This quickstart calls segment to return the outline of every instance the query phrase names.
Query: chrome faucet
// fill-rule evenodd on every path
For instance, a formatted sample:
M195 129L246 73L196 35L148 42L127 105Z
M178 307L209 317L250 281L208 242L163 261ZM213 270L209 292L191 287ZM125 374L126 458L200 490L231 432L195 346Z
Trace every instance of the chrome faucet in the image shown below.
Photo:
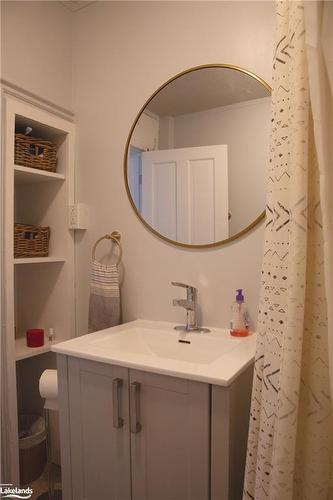
M187 292L187 299L173 299L173 306L180 306L186 308L187 316L186 325L176 326L174 330L186 331L190 331L209 332L210 330L203 328L197 326L197 288L183 283L177 282L171 282L172 285L186 288Z

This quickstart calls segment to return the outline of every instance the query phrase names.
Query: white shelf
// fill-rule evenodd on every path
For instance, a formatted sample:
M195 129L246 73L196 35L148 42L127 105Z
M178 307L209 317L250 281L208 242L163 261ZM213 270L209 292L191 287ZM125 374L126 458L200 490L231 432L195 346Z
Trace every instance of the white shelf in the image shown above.
M51 346L57 343L62 341L61 340L50 343L49 341L45 339L45 344L41 347L28 347L26 344L26 336L20 337L15 339L15 353L16 361L21 360L40 355L47 352L51 352Z
M27 184L44 182L57 181L64 181L65 177L63 174L55 173L33 168L18 165L14 165L14 171L15 183L20 184Z
M38 264L43 263L41 264L48 263L62 263L66 261L67 260L63 258L51 257L32 257L30 258L15 258L14 260L14 264Z

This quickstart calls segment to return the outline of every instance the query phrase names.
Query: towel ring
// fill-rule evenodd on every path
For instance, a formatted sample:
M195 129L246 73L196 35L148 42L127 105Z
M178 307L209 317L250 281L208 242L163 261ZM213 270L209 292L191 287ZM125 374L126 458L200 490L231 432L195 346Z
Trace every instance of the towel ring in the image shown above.
M116 263L117 266L120 262L122 257L122 248L120 242L121 234L117 231L115 231L110 234L106 234L97 240L93 247L92 252L92 259L95 260L95 252L97 247L99 243L105 239L108 239L113 241L118 247L119 252L118 259Z

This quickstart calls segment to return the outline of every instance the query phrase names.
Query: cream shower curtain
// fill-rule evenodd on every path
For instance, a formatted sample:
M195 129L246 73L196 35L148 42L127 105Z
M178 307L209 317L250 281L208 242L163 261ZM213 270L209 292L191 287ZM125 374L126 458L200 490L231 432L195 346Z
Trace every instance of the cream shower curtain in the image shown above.
M330 350L332 346L332 259L332 215L329 211L332 204L332 156L328 155L333 142L330 118L332 93L329 89L329 73L320 47L323 16L326 2L305 2L284 0L276 3L277 32L273 68L271 159L268 184L266 230L258 328L258 335L243 499L295 500L327 500L332 498L332 457L333 443L332 388L330 384ZM323 72L313 81L319 70ZM314 84L321 85L321 91Z

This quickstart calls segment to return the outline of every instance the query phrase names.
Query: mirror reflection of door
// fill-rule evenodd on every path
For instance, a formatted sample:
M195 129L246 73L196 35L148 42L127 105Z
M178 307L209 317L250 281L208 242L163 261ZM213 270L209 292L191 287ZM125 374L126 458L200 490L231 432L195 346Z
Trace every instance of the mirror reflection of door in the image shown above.
M168 238L190 244L206 244L214 241L226 239L229 235L228 224L228 188L227 145L222 145L212 146L194 147L143 152L141 156L142 166L142 198L141 213L144 218L154 229Z
M128 193L139 217L158 234L177 244L211 246L243 234L264 217L267 171L269 155L270 107L270 88L264 81L245 70L224 65L211 66L194 68L172 79L151 97L138 117L129 138L126 155L127 161L125 168Z

